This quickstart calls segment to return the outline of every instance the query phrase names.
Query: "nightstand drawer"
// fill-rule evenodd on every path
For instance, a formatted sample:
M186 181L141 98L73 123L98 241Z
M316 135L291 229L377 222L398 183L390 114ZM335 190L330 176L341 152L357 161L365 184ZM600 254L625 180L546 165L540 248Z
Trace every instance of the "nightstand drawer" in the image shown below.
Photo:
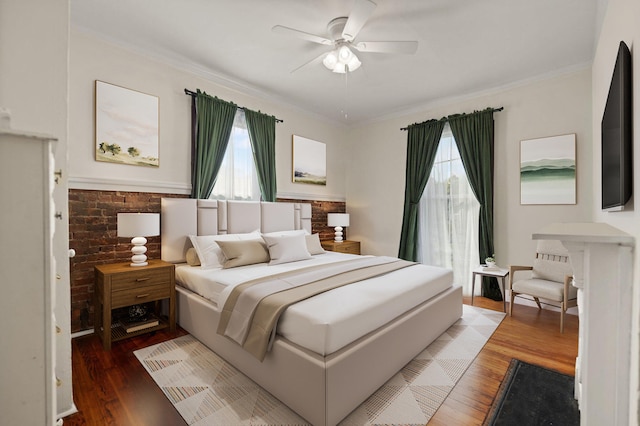
M123 290L127 290L138 287L145 287L160 284L165 284L171 281L171 268L155 268L153 269L146 269L138 271L130 270L125 273L113 274L111 281L111 286L112 292Z
M128 306L138 304L170 297L171 291L168 281L162 284L153 286L141 286L137 288L132 288L125 290L112 292L111 304L112 308L116 308L124 306Z
M350 254L361 255L360 246L360 241L346 240L342 242L336 242L332 240L325 240L321 242L322 247L326 250L343 253Z
M348 244L342 243L344 244L336 244L334 247L334 251L350 254L355 254L359 255L360 253L360 249L359 244Z

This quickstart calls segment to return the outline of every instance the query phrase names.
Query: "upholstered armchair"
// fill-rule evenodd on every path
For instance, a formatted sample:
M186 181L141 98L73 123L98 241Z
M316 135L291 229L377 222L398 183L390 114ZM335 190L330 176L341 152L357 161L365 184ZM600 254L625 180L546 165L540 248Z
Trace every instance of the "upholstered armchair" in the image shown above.
M560 331L564 333L564 317L566 310L570 307L577 306L577 289L571 285L573 273L569 259L569 253L559 241L547 240L539 240L537 246L537 253L532 266L522 266L510 265L509 286L511 292L509 313L512 317L515 296L527 295L531 296L541 310L541 303L539 299L543 299L543 303L559 307L561 316ZM523 271L530 271L527 278L523 277Z

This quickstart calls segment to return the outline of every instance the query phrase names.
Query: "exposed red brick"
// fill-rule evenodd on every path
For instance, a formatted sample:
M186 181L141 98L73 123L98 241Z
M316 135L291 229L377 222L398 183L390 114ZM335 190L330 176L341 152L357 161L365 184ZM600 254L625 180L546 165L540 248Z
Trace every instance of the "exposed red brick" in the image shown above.
M69 247L76 250L76 256L71 259L71 322L72 332L93 328L93 318L94 266L101 264L129 261L131 255L129 239L117 237L117 212L133 212L160 213L160 198L171 197L187 198L185 195L112 191L69 190ZM283 199L278 201L312 203L312 232L320 234L320 239L333 239L333 228L326 226L326 214L330 212L345 212L346 206L344 202L298 200ZM147 255L151 258L160 258L160 237L150 237L147 244Z

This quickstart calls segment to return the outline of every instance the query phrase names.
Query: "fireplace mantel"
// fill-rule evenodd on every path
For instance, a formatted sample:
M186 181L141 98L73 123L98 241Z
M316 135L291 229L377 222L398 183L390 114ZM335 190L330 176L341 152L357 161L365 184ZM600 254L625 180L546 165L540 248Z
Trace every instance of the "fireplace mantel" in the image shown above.
M581 415L581 425L628 425L630 401L630 374L632 287L632 255L635 239L630 235L606 223L553 223L533 234L533 239L560 240L569 252L574 275L573 285L578 289L579 331L579 344L576 362L575 396L579 403Z

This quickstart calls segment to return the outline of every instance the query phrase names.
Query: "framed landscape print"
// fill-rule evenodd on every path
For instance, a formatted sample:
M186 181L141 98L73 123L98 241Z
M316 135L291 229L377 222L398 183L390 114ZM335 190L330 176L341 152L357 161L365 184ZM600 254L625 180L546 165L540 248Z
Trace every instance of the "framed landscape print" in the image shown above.
M575 134L562 135L536 139L522 140L520 147L520 171L521 193L521 204L525 205L548 204L546 205L576 204L576 139Z
M326 144L299 136L293 134L293 182L320 185L326 186Z
M159 102L158 97L139 92L96 80L95 97L96 160L100 161L141 166L159 167Z

